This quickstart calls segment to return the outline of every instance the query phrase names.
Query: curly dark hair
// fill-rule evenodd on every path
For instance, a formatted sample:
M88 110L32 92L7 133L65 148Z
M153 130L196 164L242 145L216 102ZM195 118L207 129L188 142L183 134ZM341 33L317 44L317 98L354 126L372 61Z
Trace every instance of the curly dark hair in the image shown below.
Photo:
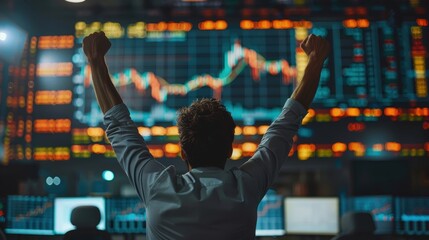
M231 114L219 100L212 98L205 98L194 101L189 107L181 108L178 113L177 123L180 137L180 143L192 168L199 167L216 167L223 168L232 151L232 143L234 139L234 130L236 126Z

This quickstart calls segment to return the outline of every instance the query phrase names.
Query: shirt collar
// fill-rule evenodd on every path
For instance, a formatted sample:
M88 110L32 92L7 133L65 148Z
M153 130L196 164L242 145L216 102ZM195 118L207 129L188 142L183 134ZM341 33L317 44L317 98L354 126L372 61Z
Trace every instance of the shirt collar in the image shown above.
M191 172L200 172L215 171L221 171L225 170L217 167L198 167L196 168L192 168Z

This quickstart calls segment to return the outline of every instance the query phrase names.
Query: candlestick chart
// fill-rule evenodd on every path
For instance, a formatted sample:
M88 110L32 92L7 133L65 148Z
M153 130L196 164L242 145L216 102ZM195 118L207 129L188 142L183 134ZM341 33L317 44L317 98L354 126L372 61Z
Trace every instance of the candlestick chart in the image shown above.
M291 56L279 56L273 59L268 59L263 54L253 49L245 47L239 39L231 39L229 48L222 52L213 52L204 58L195 59L193 64L188 61L189 64L184 64L176 58L192 59L191 53L171 56L176 59L173 65L176 69L170 68L166 70L159 66L155 66L150 70L146 71L146 65L151 65L150 61L143 60L144 56L132 56L138 59L131 63L135 67L123 66L118 66L122 59L128 56L114 55L116 50L112 48L112 55L107 57L108 64L113 63L111 69L111 79L123 97L126 104L130 107L134 120L138 122L144 119L155 119L159 121L174 122L175 111L179 108L192 102L195 98L204 97L212 97L223 100L226 105L230 105L235 111L231 111L239 118L243 116L243 111L254 118L262 118L267 121L273 120L286 97L280 98L280 91L276 94L277 98L275 112L270 111L274 106L272 99L268 99L271 94L272 86L282 86L290 90L295 83L298 70L290 63ZM88 124L93 125L99 122L89 122L98 119L101 114L97 109L91 87L91 68L85 64L75 78L83 85L77 87L81 104L78 108L77 118ZM254 102L253 98L249 101L246 91L254 91L255 86L263 88L263 100ZM212 58L217 58L216 63L208 67L209 63L205 63ZM197 45L197 50L188 50L195 51L206 48ZM254 110L259 104L263 109ZM226 45L220 44L219 51ZM211 73L203 73L206 69ZM188 71L188 75L180 73ZM169 72L175 72L174 77ZM199 62L203 62L204 64L200 66ZM165 59L168 64L169 59Z

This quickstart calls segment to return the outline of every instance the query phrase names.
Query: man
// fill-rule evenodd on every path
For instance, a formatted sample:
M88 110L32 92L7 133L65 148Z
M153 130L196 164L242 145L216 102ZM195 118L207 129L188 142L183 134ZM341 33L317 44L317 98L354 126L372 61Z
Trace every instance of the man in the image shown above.
M111 45L104 32L90 34L83 42L83 48L92 70L93 85L99 105L104 114L104 122L107 127L106 132L121 165L146 207L147 215L147 239L198 239L223 239L254 239L258 204L275 178L288 154L293 143L293 139L306 112L313 99L318 86L322 65L329 52L329 45L327 41L317 36L311 35L304 40L301 47L310 58L302 79L290 98L286 102L280 115L269 127L253 157L241 166L227 171L223 169L227 159L231 156L235 125L231 115L219 101L214 99L205 99L194 102L191 106L180 110L178 120L182 157L188 166L189 172L178 176L174 166L166 167L152 157L144 141L130 117L129 113L110 78L104 57Z

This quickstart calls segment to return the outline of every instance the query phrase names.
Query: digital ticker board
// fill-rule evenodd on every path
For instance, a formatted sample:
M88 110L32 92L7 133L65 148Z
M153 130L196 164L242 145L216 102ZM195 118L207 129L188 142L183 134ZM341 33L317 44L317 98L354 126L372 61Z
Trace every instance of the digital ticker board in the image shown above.
M9 72L11 82L18 87L8 95L7 132L5 138L6 162L16 160L64 160L98 158L115 158L114 153L105 136L102 123L103 115L97 104L91 84L91 71L81 47L83 38L91 32L103 30L113 44L106 57L111 78L128 107L141 135L145 138L154 158L175 158L179 157L178 130L175 125L176 111L198 98L213 97L221 99L236 121L234 148L231 159L236 160L252 156L261 138L271 122L279 113L284 103L302 78L308 58L300 48L301 42L310 34L322 35L331 43L331 51L322 69L320 85L313 103L298 133L296 143L290 154L295 159L304 160L316 158L362 158L427 157L429 153L428 55L429 35L427 19L404 20L399 27L386 20L371 20L367 18L340 18L335 21L272 19L253 20L243 19L204 20L192 22L184 21L96 22L78 22L68 35L34 36L28 41L24 63Z

